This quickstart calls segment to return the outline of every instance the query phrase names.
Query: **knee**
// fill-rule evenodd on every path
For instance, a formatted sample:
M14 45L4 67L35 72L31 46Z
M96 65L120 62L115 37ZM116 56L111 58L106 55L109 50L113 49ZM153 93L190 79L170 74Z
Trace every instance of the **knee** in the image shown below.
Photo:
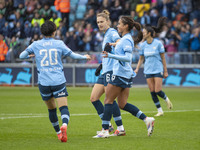
M97 97L91 96L90 99L91 103L92 102L99 100L95 98Z
M118 104L119 108L123 110L125 106L125 104L123 103L119 103L118 101Z

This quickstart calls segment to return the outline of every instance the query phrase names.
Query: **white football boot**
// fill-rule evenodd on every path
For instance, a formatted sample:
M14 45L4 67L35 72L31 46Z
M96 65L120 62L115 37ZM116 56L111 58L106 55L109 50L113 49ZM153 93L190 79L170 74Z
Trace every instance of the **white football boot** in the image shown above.
M151 136L153 132L154 126L154 121L156 120L152 117L146 117L145 121L144 121L147 127L148 135L149 136Z

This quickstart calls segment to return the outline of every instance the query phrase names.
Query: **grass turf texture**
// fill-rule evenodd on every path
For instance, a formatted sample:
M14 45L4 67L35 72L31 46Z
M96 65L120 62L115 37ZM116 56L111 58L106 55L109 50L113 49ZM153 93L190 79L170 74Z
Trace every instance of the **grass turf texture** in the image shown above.
M54 150L61 149L75 150L79 149L83 150L118 149L128 150L132 149L139 150L161 150L185 150L183 149L192 150L200 149L200 88L165 88L163 89L173 103L174 107L173 111L168 111L165 103L161 98L160 100L162 108L165 112L164 116L155 118L155 129L152 137L148 137L146 127L143 121L140 120L128 113L121 111L122 113L123 122L127 135L122 137L111 137L107 139L95 139L91 138L96 134L96 131L101 129L101 121L89 99L92 88L90 87L78 88L67 87L69 93L68 100L69 110L71 115L68 127L68 143L63 143L59 142L52 126L49 121L47 108L41 99L38 88L36 87L0 87L0 149L5 150L45 150L50 149ZM151 116L156 115L156 109L150 96L148 88L131 88L128 102L132 103L142 110L146 115ZM60 113L57 109L59 116L58 116L60 125L61 124ZM112 118L112 123L116 130L116 126ZM100 99L103 100L104 96Z

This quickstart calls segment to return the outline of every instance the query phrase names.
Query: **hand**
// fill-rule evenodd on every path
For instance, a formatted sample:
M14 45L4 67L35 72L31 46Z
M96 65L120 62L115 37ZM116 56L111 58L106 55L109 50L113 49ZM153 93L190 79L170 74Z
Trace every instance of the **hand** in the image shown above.
M110 43L108 44L115 47L117 43Z
M86 54L87 55L83 55L85 56L87 60L91 60L91 59L90 55Z
M32 58L36 56L34 54L30 54L29 57Z
M138 73L138 69L135 69L134 71L137 75Z
M168 77L168 72L166 71L164 71L163 77L166 78Z
M108 57L108 52L104 51L103 50L102 55L105 59L106 58Z
M104 49L104 51L111 53L112 49L111 45L109 44L111 43L106 43Z
M100 74L101 69L102 71L102 64L100 64L97 68L95 72L95 76L99 76Z

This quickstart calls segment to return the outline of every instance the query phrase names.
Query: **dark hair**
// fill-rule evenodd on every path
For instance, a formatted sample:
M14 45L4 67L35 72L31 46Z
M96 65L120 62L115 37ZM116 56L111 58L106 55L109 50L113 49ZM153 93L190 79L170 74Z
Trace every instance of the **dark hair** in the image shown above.
M167 25L166 24L166 22L167 18L165 17L160 17L157 24L157 27L149 25L150 24L145 25L144 29L146 29L148 33L149 32L150 32L152 37L154 36L154 32L158 33L162 32L163 26Z
M143 38L143 33L142 35L141 27L140 23L136 22L131 18L133 17L127 16L121 16L120 18L123 24L126 25L127 23L128 27L128 31L131 31L133 28L134 26L138 31L138 33L137 38L134 39L134 43L135 45L140 42Z
M46 20L44 24L42 24L41 29L41 33L45 36L52 36L53 32L57 31L56 30L56 26L55 23L54 23L51 21L47 20L47 22Z

